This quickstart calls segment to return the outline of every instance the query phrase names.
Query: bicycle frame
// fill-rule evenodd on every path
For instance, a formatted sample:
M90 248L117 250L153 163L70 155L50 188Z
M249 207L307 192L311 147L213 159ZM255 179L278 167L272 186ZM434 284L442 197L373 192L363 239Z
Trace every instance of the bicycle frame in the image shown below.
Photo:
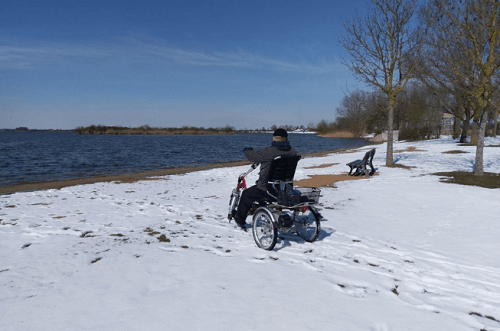
M247 187L245 177L256 169L260 164L261 163L253 163L250 169L244 173L240 174L238 178L238 182L236 188L233 188L229 203L229 207L228 216L229 222L234 217L233 212L238 204L239 203L239 199L243 190L247 189Z

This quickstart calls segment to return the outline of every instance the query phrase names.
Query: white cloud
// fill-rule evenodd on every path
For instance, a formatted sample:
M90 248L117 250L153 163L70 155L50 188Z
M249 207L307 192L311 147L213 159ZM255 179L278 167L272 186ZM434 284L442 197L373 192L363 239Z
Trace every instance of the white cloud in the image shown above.
M107 41L96 41L88 43L58 42L38 40L32 43L26 42L7 41L3 40L0 46L0 68L18 69L39 67L45 65L49 65L53 62L63 60L70 61L74 58L97 58L123 60L133 58L140 61L147 62L160 59L168 63L174 63L187 66L212 67L235 67L300 72L314 74L324 74L338 70L341 65L339 61L314 63L305 61L287 61L239 49L235 51L227 51L186 48L172 45L163 39L127 37L129 38L118 38L111 42Z

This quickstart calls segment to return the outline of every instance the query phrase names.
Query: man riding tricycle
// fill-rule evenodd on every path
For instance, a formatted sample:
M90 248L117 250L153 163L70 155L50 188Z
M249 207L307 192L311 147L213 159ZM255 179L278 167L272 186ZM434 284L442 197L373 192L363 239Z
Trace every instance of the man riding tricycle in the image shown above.
M301 157L296 152L289 144L287 132L283 129L278 129L274 132L272 146L255 151L250 148L245 148L244 153L248 160L254 162L249 170L239 176L237 186L233 191L230 199L228 216L229 222L233 218L240 229L246 230L246 218L248 214L253 214L252 223L252 231L255 242L260 247L267 250L271 250L276 246L278 231L289 233L297 233L300 237L309 242L313 242L317 239L320 232L320 221L322 217L314 205L318 203L320 190L316 188L293 188L293 178L297 164ZM260 165L259 178L254 186L247 188L245 177Z

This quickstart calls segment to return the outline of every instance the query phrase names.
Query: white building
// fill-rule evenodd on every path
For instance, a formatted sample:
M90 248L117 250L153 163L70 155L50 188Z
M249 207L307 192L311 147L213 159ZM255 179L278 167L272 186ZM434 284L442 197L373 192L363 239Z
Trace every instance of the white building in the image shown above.
M455 116L451 114L445 113L444 113L442 117L440 122L441 128L441 134L444 135L449 135L453 134L453 128L455 121Z

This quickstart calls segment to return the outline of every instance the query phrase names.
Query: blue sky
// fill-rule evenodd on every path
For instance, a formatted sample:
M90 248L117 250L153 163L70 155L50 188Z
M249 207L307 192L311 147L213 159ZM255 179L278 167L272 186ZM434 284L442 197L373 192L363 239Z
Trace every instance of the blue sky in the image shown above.
M0 10L0 129L17 127L67 129L94 124L132 126L148 125L163 127L197 126L210 127L233 126L239 129L269 127L273 125L298 125L317 124L321 119L332 120L345 92L357 88L366 89L341 62L348 55L338 44L339 35L343 33L342 19L364 14L367 4L366 0L336 1L211 0L199 1L87 1L75 3L71 1L19 1L3 1Z

